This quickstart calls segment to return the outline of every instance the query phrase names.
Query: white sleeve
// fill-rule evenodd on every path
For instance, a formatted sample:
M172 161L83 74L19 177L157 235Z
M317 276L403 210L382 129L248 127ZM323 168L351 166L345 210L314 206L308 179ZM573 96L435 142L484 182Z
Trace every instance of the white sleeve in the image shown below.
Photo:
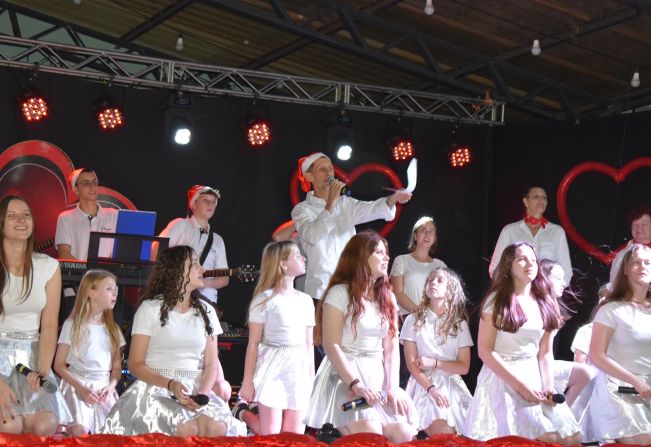
M489 276L492 278L495 269L499 263L501 257L504 250L510 243L510 238L508 234L507 226L502 229L502 230L497 241L489 266Z
M65 215L62 213L57 217L57 222L55 236L55 248L62 244L72 246L72 234L69 222L70 221L62 217Z
M159 312L154 312L155 308L163 303L161 300L145 300L140 305L134 316L132 328L132 334L137 334L151 336L153 332L154 327L161 324Z
M403 276L405 271L405 264L404 255L400 255L395 258L391 269L390 276Z
M301 293L302 298L303 297L305 305L304 306L305 308L306 326L310 327L314 327L316 325L315 318L315 311L314 302L312 298L307 294Z
M225 244L222 237L213 232L214 238L213 242L213 246L216 252L214 268L222 269L224 268L228 268L228 265L226 255Z
M342 285L338 285L331 287L325 298L324 304L328 304L334 307L340 311L345 315L349 314L348 313L348 292L346 286Z
M68 319L66 319L63 324L62 327L61 332L59 336L58 343L61 344L71 345L72 320Z
M213 334L211 335L217 336L223 333L223 330L219 321L217 317L215 309L211 305L203 304L207 313L210 325L213 329Z
M266 321L267 305L259 305L269 296L264 292L254 297L250 304L249 309L248 321L255 323L260 323L264 324Z
M354 219L354 224L357 225L379 219L390 221L395 218L396 206L389 207L386 197L382 197L374 201L361 201L356 199L350 198L345 199L345 205L352 207Z
M618 303L608 303L600 308L594 318L594 323L599 323L611 328L614 329L618 326L619 320L618 316L616 315L618 306L616 307L614 306Z
M310 245L316 245L326 235L335 230L336 226L336 217L324 208L315 218L312 218L305 203L301 202L293 208L291 215L296 229L302 241Z
M560 224L558 228L560 233L558 237L557 248L558 252L557 255L559 264L563 267L566 284L570 284L571 279L573 275L571 260L567 241L566 234Z
M460 326L460 330L457 334L457 338L458 348L469 347L474 346L473 340L469 329L468 323L464 319Z
M179 225L185 220L181 218L178 218L171 221L164 230L160 233L160 237L169 237L169 247L172 247L178 245L179 238L181 233L181 229L182 225Z
M404 321L400 334L400 342L407 341L416 342L416 332L414 326L416 319L414 314L410 314Z
M577 350L587 355L589 352L589 347L591 339L592 326L591 324L587 324L580 327L577 331L574 338L570 349L574 354Z

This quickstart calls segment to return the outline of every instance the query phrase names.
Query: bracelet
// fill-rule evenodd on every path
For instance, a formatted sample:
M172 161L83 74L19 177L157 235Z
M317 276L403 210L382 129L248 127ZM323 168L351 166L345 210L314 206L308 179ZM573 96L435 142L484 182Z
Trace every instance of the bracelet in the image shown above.
M435 386L436 385L432 384L427 388L426 392L429 393L429 391L433 388L435 388Z
M171 390L171 384L174 380L175 379L171 379L168 381L167 388L170 392Z
M438 358L435 359L435 364L434 369L437 369L438 365Z
M354 386L360 383L360 379L354 379L348 386L350 391L353 391Z

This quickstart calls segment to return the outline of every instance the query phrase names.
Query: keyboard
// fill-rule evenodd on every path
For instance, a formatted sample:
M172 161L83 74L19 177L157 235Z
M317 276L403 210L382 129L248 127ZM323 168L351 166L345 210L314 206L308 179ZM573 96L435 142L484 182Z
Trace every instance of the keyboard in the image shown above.
M136 286L142 286L146 284L151 269L152 263L144 263L134 264L110 262L92 262L64 259L60 259L59 262L63 281L75 282L79 282L88 269L101 269L106 270L116 275L119 285Z

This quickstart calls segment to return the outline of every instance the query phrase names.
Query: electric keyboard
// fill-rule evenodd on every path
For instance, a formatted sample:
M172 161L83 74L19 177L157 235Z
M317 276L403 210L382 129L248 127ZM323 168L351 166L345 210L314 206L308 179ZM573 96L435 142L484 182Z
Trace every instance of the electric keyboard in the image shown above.
M102 261L92 262L64 259L60 259L59 262L63 281L79 282L88 269L101 269L106 270L116 275L119 285L136 286L141 286L145 285L152 267L153 263L144 262L142 263L128 263L106 262Z

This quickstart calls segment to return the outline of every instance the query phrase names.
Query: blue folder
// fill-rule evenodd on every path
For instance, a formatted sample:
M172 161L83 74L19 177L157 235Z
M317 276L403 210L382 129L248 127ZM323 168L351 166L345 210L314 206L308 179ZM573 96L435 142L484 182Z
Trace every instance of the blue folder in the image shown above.
M116 233L134 235L153 236L154 234L156 219L156 212L120 209L118 213L116 228ZM138 241L118 240L115 245L114 256L123 259L133 259L134 262L143 261L150 261L152 241Z

